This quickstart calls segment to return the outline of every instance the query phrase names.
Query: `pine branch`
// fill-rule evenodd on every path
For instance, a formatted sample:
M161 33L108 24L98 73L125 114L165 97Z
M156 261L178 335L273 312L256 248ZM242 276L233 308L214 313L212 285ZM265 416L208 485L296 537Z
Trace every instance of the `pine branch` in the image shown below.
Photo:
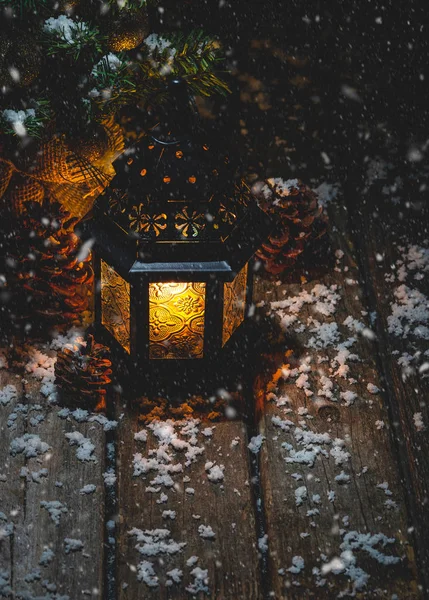
M97 27L81 21L75 21L66 17L62 16L56 19L52 18L45 21L41 41L45 44L48 55L53 55L61 53L70 54L76 61L84 49L86 53L92 52L94 56L99 55L102 51L104 39L101 35ZM62 17L63 21L59 21Z
M105 66L101 68L96 87L100 91L98 84L103 82L104 88L103 99L96 99L102 110L110 111L116 111L119 107L132 102L144 105L148 103L162 103L166 96L166 81L168 76L173 75L179 76L188 82L191 92L195 95L209 96L216 93L223 95L230 92L228 85L217 75L217 68L223 59L220 50L220 44L198 31L187 36L177 35L168 38L155 35L149 36L138 50L143 58L137 63L126 63L120 68L112 72L107 61Z
M38 138L42 136L45 124L52 119L52 113L49 101L45 99L40 99L34 103L34 108L24 110L7 109L0 113L0 130L6 134L16 136L26 136Z
M125 10L134 11L138 10L148 4L152 0L108 0L108 4L115 6L120 10L125 9Z
M40 9L46 8L48 6L49 0L0 0L0 7L8 7L18 11L21 15L27 12L35 13Z

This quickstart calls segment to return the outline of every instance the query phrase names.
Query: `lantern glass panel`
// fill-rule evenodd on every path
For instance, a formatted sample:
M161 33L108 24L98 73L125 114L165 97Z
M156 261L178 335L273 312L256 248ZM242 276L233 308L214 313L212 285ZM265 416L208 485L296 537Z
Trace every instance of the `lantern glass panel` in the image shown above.
M246 300L247 281L248 265L246 264L240 272L236 276L232 282L225 282L224 287L223 326L222 346L224 346L236 330L244 320L245 316Z
M110 332L128 353L130 353L130 284L125 280L110 266L105 261L101 260L101 294L102 316L102 323L106 329Z
M149 358L154 359L178 359L203 358L205 312L206 284L191 282L158 282L149 284Z

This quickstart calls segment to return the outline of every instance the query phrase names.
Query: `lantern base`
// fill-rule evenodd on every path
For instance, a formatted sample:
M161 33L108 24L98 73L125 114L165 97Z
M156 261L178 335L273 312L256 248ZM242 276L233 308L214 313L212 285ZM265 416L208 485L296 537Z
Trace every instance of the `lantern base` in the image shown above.
M184 398L197 394L203 395L208 398L223 389L231 391L239 389L243 384L244 379L249 380L249 372L253 373L252 365L255 365L262 352L263 344L260 327L249 318L240 326L227 343L216 355L209 358L189 359L152 359L143 363L134 361L107 331L103 327L93 328L97 339L110 346L111 350L115 382L127 397L158 396L170 399Z

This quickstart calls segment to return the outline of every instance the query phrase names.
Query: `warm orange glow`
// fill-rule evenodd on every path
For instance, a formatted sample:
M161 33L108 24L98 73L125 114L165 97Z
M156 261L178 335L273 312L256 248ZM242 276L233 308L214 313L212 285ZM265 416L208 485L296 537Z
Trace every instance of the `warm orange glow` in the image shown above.
M222 344L225 345L235 331L244 320L245 314L247 280L247 263L240 272L236 276L232 282L228 282L224 284L223 334Z
M203 358L205 306L206 283L190 283L164 282L162 283L150 283L149 288L149 336L150 344L149 355L151 359L161 359L170 358L174 359Z
M147 169L143 168L145 169L143 169L140 171L140 175L143 177L146 176L147 173Z
M171 179L169 176L165 176L163 179L164 183L170 183Z
M195 176L191 176L189 177L189 181L191 184L195 184L196 182L196 178Z
M102 323L106 328L116 339L129 354L130 351L130 284L125 280L110 266L101 259L101 293L102 315Z
M183 156L183 152L181 151L176 151L176 158L181 159Z

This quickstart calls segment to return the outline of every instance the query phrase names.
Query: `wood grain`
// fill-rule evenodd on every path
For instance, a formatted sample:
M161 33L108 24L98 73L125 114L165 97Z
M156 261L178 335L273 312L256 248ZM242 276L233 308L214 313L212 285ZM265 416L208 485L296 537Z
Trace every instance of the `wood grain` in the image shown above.
M245 428L241 422L220 422L215 424L212 436L206 437L200 434L205 427L212 427L213 423L199 424L196 445L204 450L196 460L173 476L173 487L151 485L160 489L156 494L146 490L155 474L133 477L133 456L137 451L147 458L151 452L161 450L157 439L149 429L147 442L134 441L134 434L143 428L137 421L137 415L129 412L120 423L118 452L119 500L118 596L122 599L155 598L184 598L190 596L187 590L196 580L190 573L197 567L207 571L207 597L200 593L195 596L221 599L247 600L260 598L260 589L254 515L249 483L249 466L247 452L247 437ZM134 527L146 532L156 529L169 529L170 539L186 545L176 554L148 556L139 555L136 538L129 533ZM152 588L137 580L136 569L142 560L151 561L159 584ZM224 467L224 481L217 483L208 480L206 466L208 460ZM201 525L210 526L216 535L213 539L202 538L197 531ZM175 568L183 572L180 583L174 583L167 573ZM174 463L184 465L186 461L183 452L172 453ZM162 517L165 510L175 512L175 519ZM192 566L187 562L193 555L199 558ZM169 498L166 502L160 503L163 492ZM180 424L176 422L175 429L179 432Z
M342 569L335 574L329 568L330 561L341 556L347 531L373 535L381 533L396 540L383 551L401 559L393 566L381 565L362 550L355 551L356 565L369 575L368 583L360 591L363 597L391 598L392 594L407 598L419 598L413 546L407 532L407 514L394 447L391 442L389 419L384 394L370 394L367 389L368 382L382 388L376 367L374 342L360 335L350 351L359 356L359 362L349 362L350 374L357 381L353 385L329 371L329 363L338 351L330 347L318 350L308 348L310 327L298 334L292 326L288 337L279 344L280 353L266 357L273 373L281 366L299 367L305 357L311 357L309 378L314 395L310 399L290 380L279 380L277 396L288 395L290 413L266 400L271 384L260 377L255 387L260 413L259 431L267 438L261 450L261 474L265 503L272 589L275 598L331 598L345 591L353 593L351 571ZM304 323L310 316L323 323L337 321L343 341L353 334L342 324L348 315L370 327L363 301L362 283L351 250L352 245L346 235L346 224L335 215L336 224L341 227L341 237L332 235L332 250L341 249L345 256L338 261L337 272L332 268L304 284L286 283L278 285L262 280L258 284L258 297L266 302L297 295L303 290L311 291L316 284L336 285L341 297L334 315L325 317L316 312L313 305L303 307L299 316ZM332 440L340 438L351 458L338 466L329 453L333 443L325 447L329 456L319 455L313 466L284 462L291 453L283 445L288 443L295 451L302 450L295 436L297 426L315 433L328 434ZM318 396L322 374L334 381L335 402ZM340 391L352 390L358 395L351 407L339 398ZM287 433L273 424L273 417L291 420L294 424ZM295 492L301 486L305 487L308 499L297 507ZM303 557L305 566L301 572L294 573L293 556ZM342 483L335 479L343 470L350 480ZM379 484L388 483L387 494ZM308 516L308 511L318 510L319 514ZM394 500L394 505L385 505L386 500ZM329 492L336 494L328 501ZM293 352L285 356L287 348Z
M6 594L15 587L15 574L13 556L13 552L16 529L23 520L24 490L24 485L19 475L25 461L22 455L12 457L10 453L10 445L13 439L24 434L24 423L22 417L16 410L18 404L23 402L23 386L20 377L5 368L0 371L0 391L10 385L16 386L17 394L16 399L8 403L0 403L0 513L4 513L0 517L0 594ZM16 420L11 420L10 416L17 414Z
M421 524L429 521L429 437L426 430L429 423L429 410L427 400L429 396L429 379L418 372L418 365L425 361L423 354L428 348L427 340L416 341L411 351L409 340L388 333L388 318L392 311L391 303L395 301L394 291L402 282L397 279L397 260L404 260L404 254L413 244L427 247L429 212L428 205L418 205L418 193L409 182L405 184L405 198L409 195L409 207L404 207L405 201L399 206L393 205L391 200L381 193L382 182L377 182L363 198L358 211L351 208L357 233L356 237L360 260L366 279L370 308L377 314L376 329L379 344L380 364L385 379L388 400L399 463L402 469L405 485L408 491L407 499L425 592L429 593L429 531ZM418 281L414 276L418 270L403 280L405 285L429 297L429 288L427 276ZM412 354L419 349L423 356L410 371L404 369L397 361L404 352ZM419 412L424 428L417 428L414 417Z
M18 597L52 597L48 594L56 594L65 598L103 598L104 494L104 432L98 423L78 423L73 419L65 420L58 417L59 409L46 406L46 400L40 393L40 382L29 376L24 386L27 412L22 424L23 432L36 435L51 448L36 457L24 458L22 454L9 459L8 479L11 483L8 489L13 491L18 481L21 490L19 512L21 516L14 528L12 561L13 577L12 591ZM64 434L75 431L79 432L93 443L96 461L82 462L76 458L77 446L71 446ZM61 513L57 525L41 502L59 501L65 512ZM79 491L88 483L97 486L93 494L83 494ZM75 549L67 548L67 540L80 540L83 546L78 543ZM13 431L13 437L18 436L18 431ZM24 470L17 474L18 466Z

